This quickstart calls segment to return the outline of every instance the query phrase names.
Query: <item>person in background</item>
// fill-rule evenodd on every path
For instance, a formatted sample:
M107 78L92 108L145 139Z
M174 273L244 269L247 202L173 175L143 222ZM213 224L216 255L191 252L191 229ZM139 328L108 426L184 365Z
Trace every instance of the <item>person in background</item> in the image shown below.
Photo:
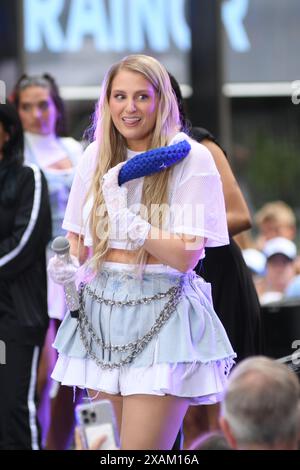
M296 234L296 218L292 209L283 201L273 201L265 204L255 215L255 223L259 231L256 241L256 246L259 250L263 250L266 242L272 238L281 237L294 241Z
M192 137L203 145L210 151L220 175L224 193L226 212L226 216L229 234L229 245L206 249L206 257L199 262L194 270L212 285L212 295L214 308L224 326L230 340L237 355L237 361L261 352L262 342L260 312L260 307L252 277L244 260L241 250L233 239L233 236L243 232L251 227L251 218L246 203L228 162L227 156L210 132L203 128L192 127L186 117L183 100L179 85L175 78L169 73L174 92L178 101L181 117L181 127ZM218 418L220 407L216 406L190 408L186 416L184 426L185 446L189 447L191 441L202 432L213 431L219 427Z
M37 76L29 76L25 74L20 77L14 88L11 98L18 111L23 126L25 145L25 161L39 166L43 171L47 179L51 208L53 232L53 238L66 233L61 226L76 166L83 152L82 145L71 137L65 137L66 130L64 105L55 80L48 74ZM62 287L55 284L48 278L48 310L51 321L40 365L38 383L40 399L39 413L42 425L43 438L46 448L56 450L67 448L71 439L74 420L74 414L72 404L70 399L71 391L64 387L60 388L58 384L53 382L50 377L56 358L55 352L51 345L54 339L58 327L66 312L64 293ZM52 253L49 245L47 253L48 260Z
M92 266L96 272L94 278L82 288L80 314L77 320L67 313L54 342L60 355L52 376L65 384L87 388L92 398L107 398L113 403L119 424L122 449L171 449L189 404L215 403L223 389L235 356L224 329L212 306L209 286L192 271L199 259L204 257L206 247L226 244L228 240L225 208L220 178L212 157L207 149L181 132L178 107L166 69L153 57L142 55L130 55L111 67L105 76L98 107L95 140L85 151L84 164L79 164L70 195L63 225L68 230L72 256L78 256L78 246L93 246ZM157 156L173 152L173 144L178 149L183 144L191 146L188 155L174 166L148 176L132 179L120 187L118 183L119 171L126 161L144 152L143 159L147 164L148 150L154 149ZM63 263L57 256L49 262L48 271L58 283L67 284L76 278L76 265Z
M265 275L266 263L266 256L260 251L254 248L247 248L243 250L242 249L242 253L247 266L252 274L253 277L257 277L261 278Z
M284 297L287 298L299 298L300 296L300 275L297 275L290 281L287 287L284 292Z
M222 432L218 431L214 431L203 435L195 440L191 445L188 450L232 450L228 443L227 439L225 437Z
M13 106L6 104L0 104L0 275L0 340L5 346L5 357L0 366L0 449L13 450L38 450L40 446L40 435L37 414L37 372L39 360L49 321L47 309L46 255L46 247L51 237L51 215L46 180L39 168L35 165L23 165L24 155L22 126L17 113Z
M283 299L286 290L295 277L295 271L294 262L297 256L297 250L296 246L292 241L282 237L277 237L269 240L264 244L263 252L266 258L266 273L259 286L259 297L261 305L265 305L265 304Z
M266 256L260 251L254 248L246 248L242 250L243 257L248 268L252 276L253 282L255 286L257 294L259 294L263 288L264 284L264 279L266 272Z
M297 450L299 441L300 419L300 385L297 375L285 365L272 359L261 356L256 356L243 361L236 366L229 378L228 385L221 406L220 426L231 448L241 450Z
M295 214L291 207L282 201L274 201L265 204L255 215L255 222L259 231L255 246L261 251L267 241L273 238L282 237L295 242L297 231L297 223ZM294 261L295 274L300 274L300 257L298 256Z

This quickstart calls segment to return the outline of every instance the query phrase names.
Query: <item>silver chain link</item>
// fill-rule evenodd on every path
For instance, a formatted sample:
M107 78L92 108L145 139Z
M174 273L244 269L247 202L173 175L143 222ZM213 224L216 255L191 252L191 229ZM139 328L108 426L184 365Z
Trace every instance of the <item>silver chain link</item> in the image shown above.
M164 293L160 293L156 294L153 296L149 297L145 297L141 299L132 300L124 301L118 301L111 299L104 299L103 297L99 296L91 289L89 285L86 285L85 288L86 293L94 300L95 300L99 303L103 303L109 306L116 306L120 307L125 306L134 306L142 304L146 304L150 303L154 300L157 300L162 299L172 294L172 293L176 287L176 286L173 287Z
M153 296L131 301L117 301L103 298L97 295L87 285L81 284L79 292L80 307L79 312L79 325L80 337L88 355L100 368L112 370L112 369L119 368L132 362L137 355L142 352L147 345L160 330L168 320L175 309L181 298L182 292L182 284L180 281L179 285L174 286L164 293L160 293ZM122 345L117 345L105 344L96 334L85 312L84 291L89 295L95 300L100 303L105 303L106 305L127 306L132 306L142 304L147 304L154 300L157 300L169 296L170 298L163 308L161 312L148 332L144 336L133 342ZM92 349L92 343L93 341L103 349L113 352L115 351L120 352L132 351L126 357L118 362L109 362L100 360L96 355Z

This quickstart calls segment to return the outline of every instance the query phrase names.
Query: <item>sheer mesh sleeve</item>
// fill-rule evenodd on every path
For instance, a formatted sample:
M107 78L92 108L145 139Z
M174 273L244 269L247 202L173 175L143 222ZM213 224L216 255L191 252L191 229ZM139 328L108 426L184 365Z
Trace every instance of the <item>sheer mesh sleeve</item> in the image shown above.
M191 155L189 155L181 173L177 179L177 183L174 189L171 204L170 230L175 233L180 233L194 235L203 237L207 239L206 247L214 247L229 244L225 206L221 179L216 167L212 156L208 150L202 145L192 141L192 146Z
M91 206L89 201L85 204L88 191L91 183L97 155L97 145L95 141L92 144L88 146L81 158L77 167L74 179L72 185L66 209L62 228L68 231L83 235L90 240L90 235L87 229L88 225L86 220L88 216L86 208L87 205Z
M79 234L80 233L84 235L84 228L82 222L82 209L85 197L87 193L86 187L79 172L77 171L74 178L69 196L64 218L62 226L63 229Z

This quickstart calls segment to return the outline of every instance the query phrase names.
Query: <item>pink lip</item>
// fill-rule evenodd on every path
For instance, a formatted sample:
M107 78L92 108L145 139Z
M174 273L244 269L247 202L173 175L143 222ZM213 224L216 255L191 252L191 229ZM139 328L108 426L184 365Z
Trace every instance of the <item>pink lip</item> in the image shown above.
M122 120L123 124L127 127L134 127L140 124L141 120L141 118L132 119L128 118L127 119L123 117Z

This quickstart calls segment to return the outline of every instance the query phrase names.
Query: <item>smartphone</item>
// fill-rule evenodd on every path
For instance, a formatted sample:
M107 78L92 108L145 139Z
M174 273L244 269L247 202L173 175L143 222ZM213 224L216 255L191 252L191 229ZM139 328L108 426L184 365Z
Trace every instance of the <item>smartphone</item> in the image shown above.
M75 409L76 419L79 426L84 446L86 449L90 448L94 441L103 435L107 435L107 438L99 450L108 450L115 449L120 447L119 436L116 419L113 407L109 400L99 400L91 403L77 405Z

